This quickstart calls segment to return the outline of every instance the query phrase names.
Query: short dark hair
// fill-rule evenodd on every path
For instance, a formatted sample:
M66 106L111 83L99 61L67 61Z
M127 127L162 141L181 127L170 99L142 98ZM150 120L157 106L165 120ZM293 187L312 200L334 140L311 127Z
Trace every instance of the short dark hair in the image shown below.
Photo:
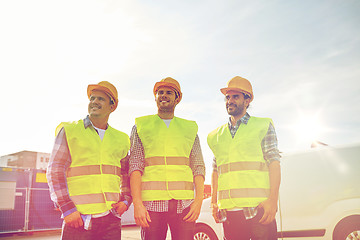
M251 96L245 93L241 93L244 95L244 99L248 99L252 97Z
M247 94L243 93L244 96L244 100L249 99L251 99L251 96ZM250 101L248 105L246 108L247 109L248 109L250 105Z

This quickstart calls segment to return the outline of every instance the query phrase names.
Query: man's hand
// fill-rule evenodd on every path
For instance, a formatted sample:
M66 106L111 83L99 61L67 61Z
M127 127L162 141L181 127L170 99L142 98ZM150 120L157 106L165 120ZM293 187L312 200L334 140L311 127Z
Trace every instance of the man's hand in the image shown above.
M65 217L64 218L65 224L75 228L78 228L83 226L83 221L81 217L80 212L76 211Z
M123 213L128 210L128 209L127 205L123 202L120 202L112 204L112 206L121 217Z
M145 207L142 203L136 203L138 204L133 203L134 205L134 217L136 224L142 227L149 227L149 222L151 222L151 220L148 212Z
M212 215L216 223L220 223L220 221L219 221L217 213L219 209L218 210L218 206L217 203L211 203Z
M202 204L202 199L197 200L195 199L193 203L190 205L190 209L188 213L183 219L186 222L195 222L198 218L199 217Z
M259 208L260 207L264 209L264 214L262 218L260 219L259 223L264 224L268 224L274 221L277 210L277 201L269 199L266 200L259 204Z

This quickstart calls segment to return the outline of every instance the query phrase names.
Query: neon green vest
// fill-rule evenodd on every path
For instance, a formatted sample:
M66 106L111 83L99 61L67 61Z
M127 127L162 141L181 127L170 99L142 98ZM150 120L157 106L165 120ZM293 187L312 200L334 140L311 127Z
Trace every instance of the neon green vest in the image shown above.
M121 172L121 165L120 160L126 156L130 147L130 142L129 138L126 134L108 126L102 141L96 131L92 126L85 128L82 119L81 121L70 123L62 123L65 131L68 145L72 161L70 166L67 171L67 181L70 197L76 206L78 211L83 214L95 214L104 212L111 209L111 204L118 202L120 198Z
M264 159L262 150L261 143L268 130L271 119L251 117L247 124L241 124L233 139L227 123L212 132L208 136L208 144L215 156L217 164L219 177L218 182L218 203L220 209L227 209L249 207L256 207L261 202L268 198L270 190L269 175L268 167Z
M162 119L157 115L151 115L138 118L135 120L138 134L144 147L145 159L145 167L142 179L142 200L145 201L179 199L194 199L194 194L193 175L190 167L189 158L191 150L195 140L198 128L196 122L174 117L168 128Z

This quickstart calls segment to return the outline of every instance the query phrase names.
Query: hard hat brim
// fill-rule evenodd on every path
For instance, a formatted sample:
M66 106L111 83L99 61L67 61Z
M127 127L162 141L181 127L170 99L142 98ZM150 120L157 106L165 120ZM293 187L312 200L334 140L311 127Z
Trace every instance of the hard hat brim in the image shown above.
M250 96L250 102L252 101L254 97L253 94L250 93L239 88L236 88L228 87L226 88L221 88L220 90L222 94L226 95L228 91L234 91L238 92L243 93Z

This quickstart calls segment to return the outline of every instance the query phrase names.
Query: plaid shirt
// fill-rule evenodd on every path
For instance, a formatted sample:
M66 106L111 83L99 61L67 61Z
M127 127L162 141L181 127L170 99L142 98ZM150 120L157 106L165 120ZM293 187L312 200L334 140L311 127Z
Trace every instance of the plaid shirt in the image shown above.
M66 178L66 173L72 161L65 134L64 127L59 132L55 139L54 147L52 152L46 174L49 187L50 193L51 198L57 207L59 207L64 217L76 211L77 211L76 206L70 198ZM122 179L121 192L121 200L125 202L129 207L132 201L130 193L128 170L128 156L121 160ZM84 228L86 229L90 227L91 215L82 215L84 222ZM84 120L84 128L93 127L93 126L88 116ZM118 217L116 212L112 208L111 212Z
M136 125L134 125L131 134L130 138L131 144L129 165L129 176L134 171L139 171L143 174L145 167L145 158L144 149L140 138L138 134ZM194 177L198 175L205 177L205 166L201 150L200 143L198 135L197 134L189 157L190 161L190 167L192 170ZM169 200L158 200L156 201L143 201L144 205L148 211L159 212L167 212L168 210ZM177 213L181 213L186 208L190 206L193 200L178 200L177 209Z
M267 133L261 143L264 158L268 165L272 162L275 161L280 161L280 156L277 143L277 139L275 129L271 122L269 126ZM250 116L247 112L241 119L237 121L236 125L234 127L231 123L231 118L229 118L229 120L228 124L230 132L233 138L234 138L235 135L241 123L242 124L247 124L250 118ZM250 219L256 216L257 212L257 207L252 208L246 207L248 208L241 208L244 212L246 219ZM215 157L214 156L213 163L213 170L217 172L217 165Z

